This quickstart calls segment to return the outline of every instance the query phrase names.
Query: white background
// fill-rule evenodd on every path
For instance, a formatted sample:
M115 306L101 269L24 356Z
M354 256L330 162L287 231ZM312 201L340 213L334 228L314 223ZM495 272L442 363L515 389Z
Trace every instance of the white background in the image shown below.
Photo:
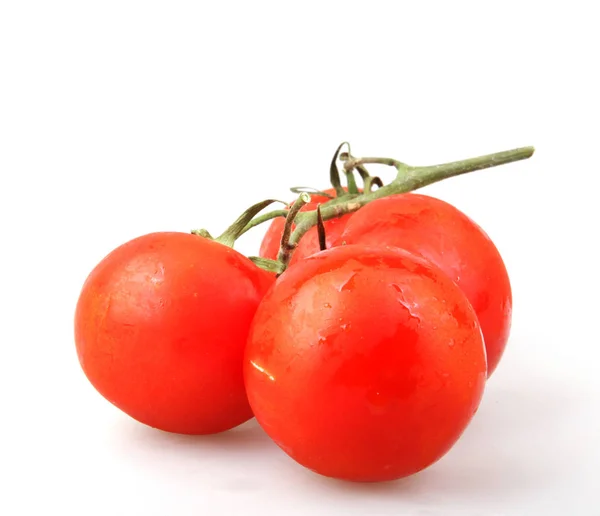
M0 3L0 207L2 239L0 258L0 421L0 514L163 515L392 515L599 515L598 474L600 466L599 292L598 211L599 82L597 75L600 40L591 2L259 2L35 2L11 0ZM338 142L350 140L355 155L391 156L413 164L433 164L526 145L537 146L532 160L453 179L425 190L455 204L486 228L505 258L515 292L513 330L504 360L488 384L481 409L457 446L435 466L407 480L379 485L353 485L321 478L301 468L270 442L254 422L219 436L200 438L167 435L142 426L120 413L94 391L78 366L73 339L73 310L85 276L107 252L130 238L156 230L224 229L246 206L267 197L291 198L286 188L297 184L326 187L329 160ZM239 242L238 250L255 254L263 228Z

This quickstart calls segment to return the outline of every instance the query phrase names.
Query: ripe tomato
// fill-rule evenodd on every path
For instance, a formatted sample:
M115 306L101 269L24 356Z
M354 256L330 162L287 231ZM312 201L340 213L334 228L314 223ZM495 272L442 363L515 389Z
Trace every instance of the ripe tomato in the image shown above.
M418 194L401 194L373 201L354 214L347 223L343 233L336 243L396 246L421 256L438 266L463 290L477 314L483 333L487 353L488 377L495 370L505 349L510 330L512 309L512 296L508 273L501 257L493 242L479 226L454 206L435 198Z
M379 481L395 479L422 470L443 456L461 435L479 405L486 378L486 360L482 337L475 313L461 290L437 267L402 250L357 246L337 247L315 254L287 270L263 299L253 321L245 354L244 375L250 404L258 421L267 433L284 451L301 464L320 474L355 481Z
M245 393L242 370L243 352L252 318L261 299L274 280L274 276L260 269L242 255L230 248L202 237L183 233L165 232L145 235L120 246L103 259L87 278L78 301L75 317L75 340L80 363L89 380L104 397L138 421L166 431L190 434L207 434L229 429L253 417Z
M259 252L260 257L272 259L277 259L281 239L285 224L285 219L280 217L273 220L263 238ZM305 233L292 255L289 265L297 263L300 260L317 252L320 250L317 227L313 227ZM353 214L348 214L341 217L324 221L324 225L326 236L326 244L329 249L341 235L347 222ZM300 211L311 211L317 209L318 204L323 204L331 199L328 197L316 194L311 194L311 202L303 206ZM323 191L331 195L335 194L334 188Z

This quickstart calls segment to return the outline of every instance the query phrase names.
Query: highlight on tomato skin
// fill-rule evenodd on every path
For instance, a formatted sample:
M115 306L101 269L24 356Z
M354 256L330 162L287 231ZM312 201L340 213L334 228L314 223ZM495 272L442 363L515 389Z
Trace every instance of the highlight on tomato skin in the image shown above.
M333 245L354 244L394 246L407 250L426 259L439 267L463 290L476 312L483 332L488 362L488 377L494 372L505 350L510 331L512 314L512 293L507 269L498 250L493 242L481 227L454 206L439 199L421 194L409 193L381 198L366 205L353 215L346 224L343 232Z
M367 482L394 480L421 471L441 458L461 436L479 406L486 380L487 369L484 345L477 317L463 292L436 266L405 251L358 245L347 245L320 252L289 268L269 291L259 306L251 327L244 362L244 377L250 404L259 423L270 437L297 462L319 474L345 480Z
M136 420L161 430L187 434L206 434L220 432L239 425L252 417L243 382L242 365L244 349L250 324L259 302L276 277L255 266L250 260L227 246L196 235L172 232L149 234L127 242L110 253L96 266L85 282L77 304L75 316L75 343L81 367L92 385L108 400Z

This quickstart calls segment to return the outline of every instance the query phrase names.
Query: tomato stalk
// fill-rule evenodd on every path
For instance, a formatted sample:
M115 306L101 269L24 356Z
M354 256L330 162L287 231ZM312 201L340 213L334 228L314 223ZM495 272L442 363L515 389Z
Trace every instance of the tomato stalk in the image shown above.
M238 237L245 233L251 229L263 223L278 217L286 217L288 213L288 210L283 209L279 210L274 210L258 216L249 221L243 229L239 232Z
M283 233L281 239L280 248L278 256L278 261L282 264L284 271L287 266L291 257L291 255L297 244L297 242L291 242L290 239L293 232L293 226L302 207L311 201L311 197L308 193L302 192L294 202L287 215Z
M374 200L393 195L412 191L448 178L529 158L534 154L534 147L525 147L433 166L411 166L393 158L375 157L357 158L351 155L349 143L343 142L335 151L330 167L330 180L337 196L320 205L320 220L325 221L352 213ZM289 209L279 209L259 215L257 214L276 200L268 200L258 203L247 210L220 236L214 239L232 248L236 239L255 226L278 217L287 217L277 261L256 257L249 258L262 268L280 274L287 267L293 251L306 232L319 223L319 215L316 210L300 212L300 209L311 199L309 193L314 193L331 197L323 192L305 187L296 187L291 190L301 195ZM397 170L397 175L391 183L384 185L380 178L371 176L364 166L370 164L377 164L391 166ZM348 183L348 192L342 187L337 161L343 162L343 170ZM363 181L363 192L359 193L353 173L356 169ZM206 230L196 230L192 233L211 238ZM347 152L341 152L344 146L348 148Z
M335 152L330 165L330 182L332 186L335 190L337 197L343 197L346 193L341 183L341 181L338 166L337 168L337 163L341 150L344 146L348 146L348 153L350 150L350 144L347 142L342 142L338 147ZM358 193L350 191L350 180L349 183L349 194Z
M366 169L363 164L356 164L356 169L360 174L364 184L363 191L366 193L370 193L375 185L379 188L384 186L383 181L377 176L371 176Z
M192 234L211 239L233 248L235 242L241 235L247 231L248 224L255 218L257 214L271 204L277 202L287 205L287 203L273 199L268 199L255 204L242 213L219 237L214 239L206 229L193 230ZM287 214L287 210L276 210L267 214L267 217L261 221L269 220L278 216Z
M440 165L413 167L392 158L369 157L363 158L354 158L348 153L340 153L341 147L348 144L344 142L336 151L332 162L330 178L335 190L341 189L339 195L322 205L322 216L324 221L355 211L369 202L384 197L396 194L409 192L448 178L529 158L534 154L534 147L524 147ZM345 169L357 169L365 182L364 193L359 195L347 193L342 188L336 163L338 157L343 160ZM398 172L396 177L389 185L384 185L379 177L368 176L364 164L380 164L395 167ZM298 213L298 226L292 237L292 242L298 242L305 232L317 223L316 210ZM240 233L241 234L264 222L282 216L288 216L288 210L276 210L264 214L250 220ZM294 188L293 192L308 191L308 189ZM377 185L379 189L372 191L373 185ZM320 193L316 190L310 193Z
M306 232L321 221L324 221L357 211L363 206L377 199L397 194L409 192L448 178L479 170L526 159L534 154L534 147L520 148L439 165L414 167L392 158L369 157L363 158L355 158L349 152L340 154L342 147L349 144L345 142L337 148L331 164L330 175L331 182L336 191L341 188L344 193L320 206L320 214L316 210L300 212L299 207L294 214L288 213L278 259L281 264L279 268L285 270L291 257L293 251ZM364 164L382 164L396 168L397 176L390 184L381 186L375 191L371 190L372 184L361 194L345 193L341 185L337 163L338 158L344 161L344 170L348 178L355 168L362 167L364 175L370 177L364 168ZM297 226L292 231L293 225Z
M529 158L534 154L534 147L520 148L449 163L438 165L419 167L410 166L391 158L355 158L348 155L344 167L350 169L367 164L382 164L395 167L398 173L395 179L389 184L381 187L374 191L367 192L356 196L345 195L324 203L321 207L321 216L324 221L356 211L366 204L380 198L412 191L448 178ZM289 244L293 246L297 244L306 232L317 223L317 214L315 210L299 213L295 220L296 227L289 239Z

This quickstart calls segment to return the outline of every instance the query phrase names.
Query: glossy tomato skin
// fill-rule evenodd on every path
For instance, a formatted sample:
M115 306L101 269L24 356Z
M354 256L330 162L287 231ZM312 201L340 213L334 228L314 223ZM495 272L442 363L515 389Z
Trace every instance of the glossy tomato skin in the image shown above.
M75 313L75 341L80 364L91 383L108 400L138 421L165 431L189 434L205 434L224 431L253 417L245 393L242 370L243 351L252 318L261 299L274 280L274 276L258 268L244 256L221 244L192 234L165 232L145 235L120 246L103 259L90 274L82 289Z
M245 380L249 400L257 420L273 440L297 462L322 475L354 481L386 481L413 474L435 462L448 451L465 429L479 405L486 378L486 360L482 337L475 313L463 293L441 270L425 261L401 250L355 246L342 246L318 253L287 270L263 299L252 324L245 359Z
M285 224L285 219L280 217L273 220L263 238L259 252L260 257L272 259L277 259L281 239ZM320 250L317 227L313 227L306 232L293 253L290 262L291 266L304 258L313 254ZM346 224L352 215L348 214L343 216L325 221L324 225L326 236L326 244L327 248L331 247L339 238L344 230ZM311 211L316 210L319 204L323 204L330 200L330 198L322 195L311 194L311 202L302 207L300 211ZM328 189L323 192L335 196L335 189Z
M489 377L495 370L504 352L510 331L512 310L512 293L508 274L501 256L491 239L476 223L452 205L441 200L424 195L410 193L392 196L374 201L355 213L347 223L343 233L334 245L349 244L384 245L400 247L425 258L441 268L465 293L476 312L483 332L486 347Z

